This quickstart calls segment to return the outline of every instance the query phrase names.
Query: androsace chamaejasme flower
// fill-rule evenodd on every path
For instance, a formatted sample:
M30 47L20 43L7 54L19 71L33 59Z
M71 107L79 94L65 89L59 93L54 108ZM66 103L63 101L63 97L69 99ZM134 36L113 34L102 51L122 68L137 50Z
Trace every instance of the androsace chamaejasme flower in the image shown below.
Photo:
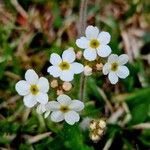
M56 77L54 78L61 77L59 78L63 81L72 81L74 77L74 74L80 74L83 70L84 69L82 64L78 63L79 62L74 62L75 60L75 53L73 49L74 48L70 48L66 50L65 50L62 55L62 59L58 54L54 53L52 53L50 57L50 63L53 65L49 67L47 71L54 77Z
M18 92L19 95L24 96L23 101L26 107L30 107L30 108L36 105L37 103L38 102L42 104L46 104L48 101L48 95L47 93L49 89L49 84L47 79L43 77L41 77L39 78L35 71L32 69L28 69L30 70L27 70L25 74L25 79L27 80L22 80L18 82L17 82L15 87L17 92Z

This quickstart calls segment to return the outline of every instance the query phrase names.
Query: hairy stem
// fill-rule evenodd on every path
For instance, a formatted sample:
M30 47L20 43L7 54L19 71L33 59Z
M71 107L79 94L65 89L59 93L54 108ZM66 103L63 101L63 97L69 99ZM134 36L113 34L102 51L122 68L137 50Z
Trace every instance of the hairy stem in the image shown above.
M86 19L87 21L86 17L87 11L87 6L88 0L81 0L80 8L79 17L78 33L78 37L79 37L83 36L85 31L86 25ZM83 73L81 74L80 85L80 99L82 102L84 97L85 83L85 77Z

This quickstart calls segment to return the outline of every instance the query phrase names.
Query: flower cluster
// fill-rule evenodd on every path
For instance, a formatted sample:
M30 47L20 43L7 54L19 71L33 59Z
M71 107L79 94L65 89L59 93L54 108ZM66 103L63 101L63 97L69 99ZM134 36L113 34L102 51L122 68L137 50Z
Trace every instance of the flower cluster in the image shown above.
M49 88L49 84L48 80L44 77L39 78L35 71L32 69L27 70L25 74L25 80L22 80L16 83L16 90L20 96L24 96L23 101L25 106L31 108L37 105L37 113L44 114L45 119L50 115L51 120L55 122L59 122L65 120L68 124L73 125L74 123L79 121L80 117L78 113L84 109L84 103L79 100L73 100L67 95L63 94L63 92L67 92L71 90L72 86L71 82L76 74L82 73L86 76L91 76L94 70L100 72L101 70L104 75L108 75L108 78L112 84L116 84L120 78L122 79L126 78L129 74L129 70L125 65L128 61L128 57L125 53L119 56L115 54L111 54L112 50L108 44L109 44L111 37L109 33L104 31L100 32L98 28L93 26L88 26L85 31L85 35L76 40L76 45L83 50L76 53L73 48L69 48L64 51L60 57L57 53L51 53L50 60L51 66L48 67L47 72L55 78L59 78L59 80L57 79L52 80L50 84L53 89L56 89L58 97L56 101L49 101L48 94ZM108 58L105 64L98 60L105 59L107 56ZM58 81L63 81L63 85L59 85ZM81 63L75 61L79 59ZM84 58L82 60L82 52ZM94 68L91 64L95 64ZM90 63L94 61L97 63Z

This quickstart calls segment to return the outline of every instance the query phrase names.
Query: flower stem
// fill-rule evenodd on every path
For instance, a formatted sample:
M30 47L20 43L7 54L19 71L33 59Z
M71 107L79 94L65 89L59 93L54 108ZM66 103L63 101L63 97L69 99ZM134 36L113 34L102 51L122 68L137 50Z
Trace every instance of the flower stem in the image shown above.
M81 0L80 7L79 18L78 33L78 37L79 37L83 36L85 31L86 25L87 16L86 18L87 12L87 8L88 0ZM83 101L84 96L85 86L86 81L85 81L86 79L84 78L86 78L82 72L80 80L80 94L79 92L80 96L80 100Z

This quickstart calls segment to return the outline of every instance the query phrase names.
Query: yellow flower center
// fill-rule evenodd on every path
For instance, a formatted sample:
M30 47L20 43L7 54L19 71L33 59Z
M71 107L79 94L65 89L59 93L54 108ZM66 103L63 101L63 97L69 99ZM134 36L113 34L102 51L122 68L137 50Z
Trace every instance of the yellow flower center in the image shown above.
M100 44L100 42L96 39L94 39L90 41L90 47L93 48L98 48Z
M111 64L111 70L113 71L117 71L118 67L118 63L115 62Z
M67 62L61 62L59 66L61 69L62 70L69 70L70 66L71 65Z
M60 108L60 111L64 113L68 112L70 110L68 106L64 105L63 104Z
M30 90L30 91L33 95L37 95L39 91L39 89L37 85L31 85Z

